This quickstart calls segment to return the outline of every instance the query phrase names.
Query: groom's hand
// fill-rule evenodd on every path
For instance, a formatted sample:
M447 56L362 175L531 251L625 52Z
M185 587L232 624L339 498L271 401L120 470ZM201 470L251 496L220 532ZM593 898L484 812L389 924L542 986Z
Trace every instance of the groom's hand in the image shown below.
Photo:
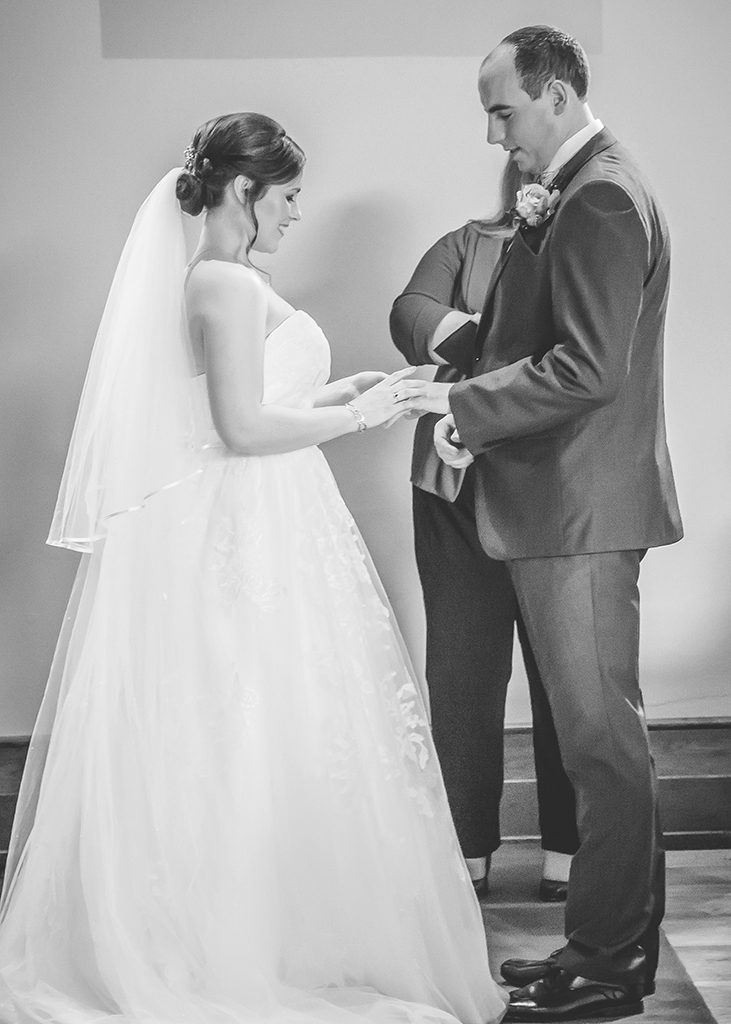
M393 387L395 397L406 415L411 417L420 416L426 413L447 414L450 409L448 397L453 384L449 383L426 380L417 377L398 381Z
M434 444L438 455L445 464L453 468L460 469L468 467L474 460L472 454L461 444L453 415L449 413L437 422L434 429Z

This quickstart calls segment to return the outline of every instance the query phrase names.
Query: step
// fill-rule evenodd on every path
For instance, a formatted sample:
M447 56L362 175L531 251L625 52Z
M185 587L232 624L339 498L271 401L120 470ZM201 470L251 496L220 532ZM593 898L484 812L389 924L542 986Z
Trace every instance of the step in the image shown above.
M701 720L650 723L650 739L658 773L661 810L667 843L671 848L731 847L731 720ZM501 831L504 838L525 839L538 836L538 821L531 730L519 727L505 730L505 784L501 812ZM20 779L28 745L27 737L0 739L0 852L7 849Z

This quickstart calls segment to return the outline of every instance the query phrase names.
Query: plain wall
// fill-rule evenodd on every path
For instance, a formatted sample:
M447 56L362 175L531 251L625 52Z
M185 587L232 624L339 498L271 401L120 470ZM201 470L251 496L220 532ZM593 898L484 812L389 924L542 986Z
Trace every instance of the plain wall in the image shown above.
M178 163L195 126L214 114L241 109L259 110L278 118L309 154L302 199L304 215L271 265L274 287L315 316L332 342L335 376L368 368L395 369L402 364L388 337L387 312L422 252L440 234L494 208L502 152L485 144L485 119L475 90L479 60L509 28L561 14L561 27L591 35L592 109L636 155L654 183L670 223L674 246L673 286L667 338L668 431L688 537L673 548L651 552L643 565L642 676L650 718L730 715L731 526L728 275L731 222L724 171L731 163L727 42L731 28L731 7L723 0L579 0L560 3L484 3L484 24L441 39L439 26L476 14L475 1L430 3L429 31L410 23L394 43L382 4L373 6L373 30L365 43L348 21L348 5L317 0L316 31L297 36L282 3L256 4L259 19L271 13L266 55L246 60L215 19L236 15L236 0L178 4L178 35L172 39L169 18L150 19L141 34L134 3L98 6L93 0L0 2L0 83L2 163L0 258L3 354L0 381L0 571L0 736L29 733L40 700L76 563L76 556L44 545L88 357L114 268L137 206L166 169ZM417 665L423 665L423 611L412 551L408 474L412 426L403 423L327 445L326 454L377 563ZM517 666L509 697L508 722L530 719L524 677ZM194 56L198 37L206 40L205 57ZM245 25L254 5L239 3Z

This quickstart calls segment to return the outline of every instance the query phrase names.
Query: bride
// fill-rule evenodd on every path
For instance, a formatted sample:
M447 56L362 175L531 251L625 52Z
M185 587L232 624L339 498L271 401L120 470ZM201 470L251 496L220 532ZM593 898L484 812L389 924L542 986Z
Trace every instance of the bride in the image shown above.
M183 171L173 170L157 185L139 212L115 276L87 375L49 541L84 552L22 780L0 913L0 1020L62 1024L340 1024L408 1022L480 1024L501 1019L506 999L490 977L481 914L457 844L420 693L388 601L317 444L386 422L398 414L398 374L365 373L330 383L328 342L312 319L277 295L249 262L251 251L273 252L298 213L304 154L272 119L247 112L215 118L196 131ZM199 247L186 271L181 209L205 216Z

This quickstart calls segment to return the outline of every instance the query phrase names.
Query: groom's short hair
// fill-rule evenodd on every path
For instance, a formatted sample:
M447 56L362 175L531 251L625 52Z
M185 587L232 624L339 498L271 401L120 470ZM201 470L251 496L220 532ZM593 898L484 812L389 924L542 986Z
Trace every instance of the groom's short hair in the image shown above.
M539 97L545 85L551 81L558 80L570 84L581 102L585 99L588 91L590 73L586 54L577 40L568 34L550 26L539 25L525 27L512 32L502 40L502 45L514 46L514 65L523 90L534 100Z

